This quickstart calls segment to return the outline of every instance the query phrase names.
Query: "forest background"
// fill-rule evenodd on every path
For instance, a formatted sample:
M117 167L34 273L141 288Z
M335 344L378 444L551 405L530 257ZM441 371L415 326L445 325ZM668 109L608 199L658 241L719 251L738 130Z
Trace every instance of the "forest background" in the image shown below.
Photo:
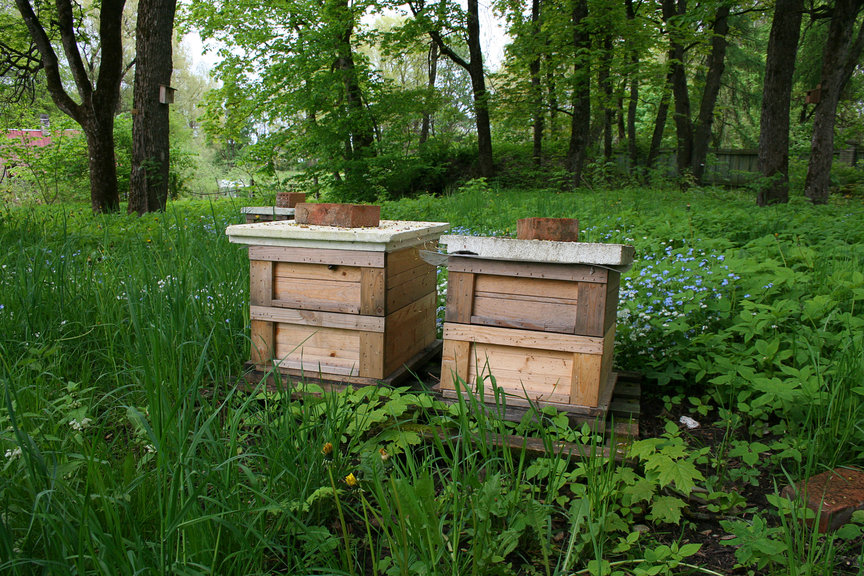
M20 164L1 185L5 199L48 201L91 199L94 211L115 210L127 198L129 211L162 210L167 196L211 194L240 183L250 193L299 188L342 201L376 201L451 190L473 178L495 179L502 185L538 186L556 191L677 180L681 185L729 183L728 149L752 153L751 174L733 179L750 187L760 204L788 201L788 184L816 203L826 202L831 187L854 191L861 179L854 165L864 129L861 74L856 70L864 40L858 2L734 2L541 0L495 2L485 7L501 17L510 40L498 71L491 73L484 64L478 2L382 2L330 0L321 5L302 2L188 2L112 2L0 3L2 66L0 122L5 129L38 128L45 114L57 135L47 147L34 148L15 136L3 144L6 165ZM197 70L177 38L188 30L196 30L219 53L211 70ZM134 76L144 69L147 41L160 47L159 79L139 82L152 102L136 101ZM48 43L41 46L21 15L29 6ZM177 88L172 105L152 101L159 83ZM114 112L96 123L77 109L106 109ZM136 189L136 177L155 189L155 199ZM143 143L143 134L166 133L159 143ZM154 34L167 23L177 28L173 37ZM843 148L848 156L831 170L832 157ZM110 153L117 157L94 167L93 157ZM87 105L102 90L112 101ZM142 123L164 115L160 129ZM102 17L109 6L116 30ZM143 125L136 153L136 121Z

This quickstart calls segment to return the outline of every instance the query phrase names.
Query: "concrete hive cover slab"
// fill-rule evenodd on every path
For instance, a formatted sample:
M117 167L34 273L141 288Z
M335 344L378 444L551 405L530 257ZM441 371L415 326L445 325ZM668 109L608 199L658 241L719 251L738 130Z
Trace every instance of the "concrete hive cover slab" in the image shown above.
M446 235L441 237L440 244L446 245L449 254L459 253L463 255L491 259L532 262L593 265L614 267L623 272L631 267L636 252L633 246L618 244L546 241L542 240L523 240L504 237L485 237Z
M268 246L283 246L366 251L389 252L404 248L421 245L431 240L435 240L449 228L449 223L381 220L377 227L353 228L299 224L294 221L283 221L233 225L225 229L231 243Z

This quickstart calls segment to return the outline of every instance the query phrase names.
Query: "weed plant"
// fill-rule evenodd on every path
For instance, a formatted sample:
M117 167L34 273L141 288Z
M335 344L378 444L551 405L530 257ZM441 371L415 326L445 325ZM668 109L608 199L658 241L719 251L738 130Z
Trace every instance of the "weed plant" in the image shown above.
M519 216L578 216L584 241L633 243L638 259L622 283L616 362L649 376L645 394L665 397L668 414L685 413L722 432L720 441L705 445L673 419L659 426L659 435L632 443L626 465L602 454L603 439L551 409L533 409L517 424L499 418L506 399L494 385L495 366L486 366L480 379L492 390L491 409L468 391L487 387L464 383L460 401L448 407L417 390L369 387L328 395L308 384L304 398L292 393L294 382L271 388L238 385L248 353L248 265L244 251L228 243L224 227L241 219L234 201L174 203L164 215L91 215L85 206L17 207L0 210L0 508L0 573L19 574L713 574L693 537L697 518L707 515L727 532L742 570L754 573L856 573L861 570L862 518L825 537L814 532L800 503L771 497L764 508L752 507L745 497L750 487L773 477L779 486L836 465L860 465L864 459L864 352L862 302L864 295L864 206L849 199L818 209L800 202L756 211L751 197L719 190L674 191L634 189L567 194L507 189L479 180L450 195L386 203L384 217L448 221L461 233L513 235ZM497 445L495 437L511 434L541 438L551 454L541 457ZM550 456L562 440L582 447L578 453Z

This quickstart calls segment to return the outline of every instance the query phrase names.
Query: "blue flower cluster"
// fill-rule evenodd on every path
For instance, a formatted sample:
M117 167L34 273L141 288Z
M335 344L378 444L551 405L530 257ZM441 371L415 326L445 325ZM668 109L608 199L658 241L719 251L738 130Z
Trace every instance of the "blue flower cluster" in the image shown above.
M629 360L647 357L656 358L669 355L673 347L685 344L689 338L709 331L729 308L720 302L730 298L740 276L730 270L724 254L688 245L688 240L663 243L661 249L653 253L643 254L631 274L622 279L618 317L618 335L616 339L616 353L625 364Z

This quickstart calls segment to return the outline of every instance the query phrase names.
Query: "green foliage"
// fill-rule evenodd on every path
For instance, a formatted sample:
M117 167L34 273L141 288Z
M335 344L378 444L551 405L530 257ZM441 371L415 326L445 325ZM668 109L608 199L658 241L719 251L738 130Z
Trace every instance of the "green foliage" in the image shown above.
M197 573L549 574L651 574L714 573L699 566L699 544L676 536L697 526L695 518L722 518L741 569L761 573L830 573L841 559L860 554L861 519L828 537L813 533L802 505L771 496L772 509L754 514L746 492L773 474L785 484L832 465L860 463L864 448L864 343L860 337L863 285L859 202L850 199L817 210L802 204L753 212L750 198L717 191L675 192L632 190L559 194L513 190L478 178L440 199L429 195L384 203L384 217L452 221L458 232L512 234L517 216L579 216L584 241L630 242L637 247L637 262L622 284L622 306L632 317L619 319L619 362L651 374L642 391L666 397L665 411L688 411L723 437L705 446L696 435L668 421L658 437L645 437L621 448L626 464L602 453L605 439L548 407L531 409L519 423L499 419L504 398L492 385L494 408L486 409L469 393L449 407L417 389L369 387L332 394L298 381L271 388L236 384L248 352L246 255L228 242L223 227L240 220L239 204L175 202L166 215L92 215L85 206L6 207L0 215L0 303L0 497L0 572L94 574L109 566L114 573L193 571ZM551 448L564 440L580 448L572 454L538 457L497 446L494 436L513 433L538 439ZM481 370L481 381L494 383L495 365Z

